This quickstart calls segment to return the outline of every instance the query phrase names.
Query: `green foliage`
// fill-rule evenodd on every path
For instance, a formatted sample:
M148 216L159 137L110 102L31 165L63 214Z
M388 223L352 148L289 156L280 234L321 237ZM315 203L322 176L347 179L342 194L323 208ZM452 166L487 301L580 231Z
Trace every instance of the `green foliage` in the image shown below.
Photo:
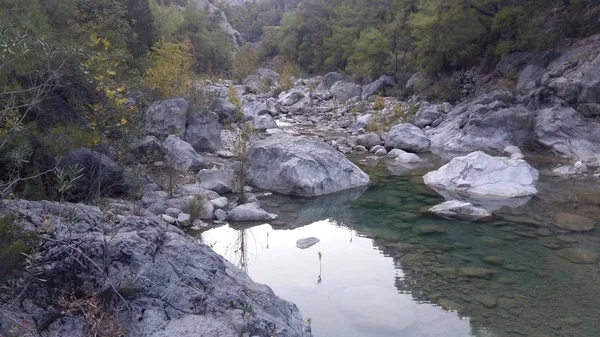
M2 272L0 275L0 283L5 281L14 271L21 267L26 257L24 254L28 254L30 250L27 243L36 237L31 233L25 232L20 226L15 223L15 217L8 215L0 218L0 265Z
M186 212L190 215L190 219L192 222L197 219L200 219L202 213L203 207L205 200L203 197L199 196L195 196L189 200L187 205L186 208Z
M161 98L171 98L185 95L191 84L191 70L193 63L193 58L190 52L190 47L189 43L183 42L179 43L171 42L159 42L153 49L149 56L150 62L150 66L146 71L143 78L143 85L148 89L152 90Z
M354 51L349 60L348 69L353 72L362 77L379 77L389 66L390 53L389 48L390 42L386 35L381 31L374 28L369 28L360 34L360 38L354 43Z
M234 87L229 87L228 90L228 101L237 107L237 116L239 121L243 121L244 120L243 107L242 101L238 98L237 93Z
M255 72L258 67L259 58L258 51L250 46L246 45L239 49L237 53L234 61L232 70L234 78L240 83L246 79L250 75Z
M176 34L185 21L182 12L174 5L164 5L158 0L149 0L149 5L158 37L162 40L170 43L176 39Z

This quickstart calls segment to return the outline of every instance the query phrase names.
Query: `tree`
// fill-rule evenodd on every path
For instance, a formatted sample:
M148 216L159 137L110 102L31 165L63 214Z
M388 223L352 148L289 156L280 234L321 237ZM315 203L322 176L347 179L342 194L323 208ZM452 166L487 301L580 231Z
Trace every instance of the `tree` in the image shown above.
M148 0L126 0L126 10L125 19L128 23L134 33L133 37L128 40L128 48L134 58L139 58L145 56L157 39L157 33L154 25L154 21L151 8Z
M390 43L386 35L381 31L374 28L369 28L360 34L360 38L353 45L354 51L349 60L349 69L353 70L358 75L364 77L369 76L378 77L384 73L386 69L389 69L389 61L390 57L389 48Z
M158 42L149 55L150 65L143 77L143 83L145 87L153 91L161 98L170 98L184 95L191 84L191 69L193 65L193 58L190 51L191 47L189 41L179 42Z

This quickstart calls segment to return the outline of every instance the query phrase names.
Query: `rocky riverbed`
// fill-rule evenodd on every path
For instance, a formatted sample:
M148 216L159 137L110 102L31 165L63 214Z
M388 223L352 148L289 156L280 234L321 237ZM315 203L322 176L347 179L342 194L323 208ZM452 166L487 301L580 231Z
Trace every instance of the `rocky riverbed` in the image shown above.
M204 245L190 238L177 227L203 230L229 222L270 221L273 225L291 227L350 204L373 182L364 167L383 165L395 175L425 177L425 182L448 200L430 211L440 216L466 222L493 217L494 212L505 207L520 207L536 196L539 171L527 161L539 161L540 155L560 164L544 165L543 169L562 175L600 177L600 34L581 41L551 57L532 54L522 62L501 62L495 73L473 77L476 89L456 104L424 102L416 96L406 101L379 96L398 83L386 75L366 85L353 84L337 73L309 79L295 79L293 88L278 93L279 75L272 70L260 69L239 86L227 81L195 83L200 89L211 95L210 105L199 108L181 97L154 103L143 116L144 137L130 144L125 170L112 160L110 151L81 149L65 153L59 166L81 165L89 177L78 180L68 196L72 203L87 199L94 184L109 197L102 207L68 203L2 201L0 214L17 214L19 224L40 236L41 246L33 255L46 282L31 282L24 273L16 284L23 291L3 297L2 329L13 329L21 318L35 322L35 327L60 337L64 331L73 331L72 336L84 336L105 316L88 315L85 308L107 306L105 295L112 301L109 326L124 327L127 336L206 336L233 335L262 336L310 336L310 329L294 305L276 297L269 288L255 283ZM260 201L273 193L294 197L324 196L316 202L319 211L275 213ZM595 229L596 223L566 212L554 225L583 231ZM594 257L573 249L560 253L566 260L596 263ZM437 228L426 225L412 229L418 235L435 234ZM240 138L248 124L254 130L241 145ZM240 108L229 101L230 91L237 93ZM492 277L478 270L466 270L483 279ZM518 74L511 85L506 82L506 73ZM87 179L95 172L101 172L99 179ZM244 198L235 192L245 190Z

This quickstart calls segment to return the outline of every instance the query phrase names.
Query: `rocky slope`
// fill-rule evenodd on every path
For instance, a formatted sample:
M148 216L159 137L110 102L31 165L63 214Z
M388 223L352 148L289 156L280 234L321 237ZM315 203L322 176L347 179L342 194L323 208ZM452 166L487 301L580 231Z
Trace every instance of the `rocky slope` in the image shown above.
M132 216L131 205L116 201L110 204L107 211L86 205L8 200L0 202L0 215L13 214L18 224L38 236L39 245L31 256L30 272L20 273L13 292L2 292L0 299L0 331L20 331L19 336L34 336L35 330L53 336L81 337L90 335L151 337L184 336L258 336L311 337L309 328L295 305L277 297L269 287L255 283L246 275L208 247L155 217Z

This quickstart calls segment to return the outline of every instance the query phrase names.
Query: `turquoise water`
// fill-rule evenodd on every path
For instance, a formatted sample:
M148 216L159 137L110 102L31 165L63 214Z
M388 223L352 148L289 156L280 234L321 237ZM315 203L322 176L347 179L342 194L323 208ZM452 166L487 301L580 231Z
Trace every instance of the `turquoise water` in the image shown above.
M564 179L542 175L538 188L541 193L517 208L505 207L495 211L496 218L486 223L460 223L428 216L423 213L425 207L444 201L437 194L423 185L419 173L412 176L393 175L383 163L376 167L364 167L375 184L368 189L317 199L303 199L274 196L261 199L262 207L281 216L275 223L240 227L227 225L202 233L202 239L231 262L244 269L257 282L268 284L280 296L297 304L306 319L310 319L314 337L335 337L508 336L600 336L600 264L577 264L556 255L561 248L574 247L600 254L600 230L584 233L561 232L553 224L554 213L565 212L582 215L600 222L600 212L595 199L600 192L595 178ZM295 247L296 240L312 236L319 238L320 242L304 251Z

